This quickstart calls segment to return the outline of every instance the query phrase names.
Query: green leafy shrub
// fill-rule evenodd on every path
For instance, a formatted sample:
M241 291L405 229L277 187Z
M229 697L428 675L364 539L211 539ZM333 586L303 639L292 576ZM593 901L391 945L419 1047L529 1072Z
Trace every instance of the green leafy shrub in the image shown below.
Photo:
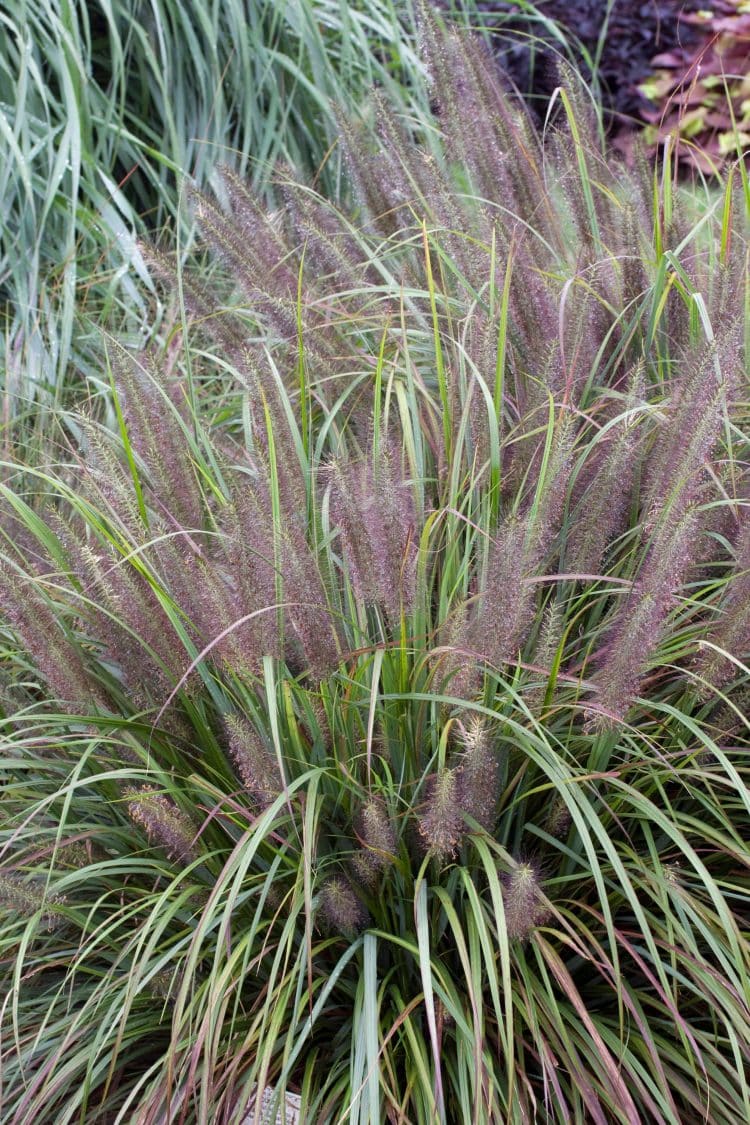
M228 171L218 201L193 191L191 205L224 270L221 293L152 250L143 254L188 313L176 336L144 356L109 348L118 424L114 438L90 415L61 417L59 463L46 469L6 465L3 582L5 704L2 815L3 1121L240 1121L254 1089L297 1090L306 1122L711 1121L728 1125L750 1118L748 1011L748 571L747 197L737 176L696 227L685 221L667 175L662 196L587 145L591 124L563 93L567 123L544 142L498 89L492 61L468 41L426 20L422 33L440 128L421 140L380 100L374 134L342 116L340 137L359 205L348 215L280 173L278 210L271 213Z

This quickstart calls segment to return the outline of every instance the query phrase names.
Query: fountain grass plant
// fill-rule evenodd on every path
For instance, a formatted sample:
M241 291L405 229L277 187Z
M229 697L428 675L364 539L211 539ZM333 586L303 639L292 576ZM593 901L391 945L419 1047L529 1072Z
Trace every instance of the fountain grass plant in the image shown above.
M0 1113L4 1122L241 1122L255 1089L298 1092L305 1122L693 1122L750 1120L748 687L750 646L748 450L748 190L738 170L699 221L685 218L669 174L629 173L596 150L584 100L561 88L564 115L542 143L479 46L425 17L422 42L437 116L428 141L378 99L374 134L341 112L339 142L356 192L357 210L345 213L281 170L274 213L228 170L218 199L193 190L191 208L222 267L218 290L152 248L142 254L184 314L164 344L139 355L106 341L117 426L111 434L95 412L59 415L57 462L44 468L6 462L3 486L3 677Z

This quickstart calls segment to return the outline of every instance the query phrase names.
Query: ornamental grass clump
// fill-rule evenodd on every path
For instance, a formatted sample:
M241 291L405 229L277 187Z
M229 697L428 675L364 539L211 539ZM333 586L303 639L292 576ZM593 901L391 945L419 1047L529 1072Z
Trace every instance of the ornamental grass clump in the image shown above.
M735 175L692 227L681 197L604 157L571 89L558 94L565 113L541 141L478 44L424 16L423 44L437 118L423 133L378 101L373 121L341 115L340 143L353 185L351 209L340 210L279 170L284 206L271 214L228 172L222 201L193 192L191 204L221 265L216 296L199 266L182 277L162 250L143 253L184 313L175 336L136 356L106 342L113 413L61 414L54 464L5 463L3 485L0 947L3 1121L241 1122L257 1091L295 1092L306 1122L717 1122L750 1120L748 687L750 683L747 191Z

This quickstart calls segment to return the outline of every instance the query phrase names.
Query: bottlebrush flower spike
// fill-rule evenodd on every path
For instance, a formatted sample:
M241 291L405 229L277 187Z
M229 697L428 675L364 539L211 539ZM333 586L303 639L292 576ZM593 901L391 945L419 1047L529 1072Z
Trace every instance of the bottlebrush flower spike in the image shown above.
M244 601L231 573L224 570L217 559L211 557L197 558L187 553L181 556L177 555L169 569L172 590L180 592L178 602L196 626L202 646L210 645L209 656L223 671L251 680L260 674L263 655L275 655L280 651L277 633L273 597L270 602ZM180 578L175 580L175 567L180 566Z
M349 224L342 221L342 215L334 206L294 180L291 171L277 168L277 178L282 196L286 203L286 211L296 244L304 248L305 261L311 264L316 277L325 277L327 286L337 291L337 299L348 308L358 308L369 301L368 286L378 283L378 275L366 258L362 243L358 240ZM352 296L359 291L363 296Z
M293 665L299 657L306 672L315 680L320 681L333 672L341 661L340 641L328 603L328 597L316 558L301 529L290 525L280 534L279 553L283 587L284 615L291 627L285 635L288 657Z
M667 417L661 426L646 468L646 484L644 492L644 510L650 520L666 506L679 505L684 511L703 496L707 478L705 463L712 453L723 422L726 405L737 382L742 366L742 344L737 324L729 327L717 342L710 341L688 353L672 380L672 397L666 408Z
M548 193L544 185L539 139L525 110L511 104L502 87L497 67L483 44L472 41L455 30L442 28L423 8L421 23L422 50L433 84L433 91L452 160L469 173L478 197L487 200L502 199L509 216L534 213L536 229L543 229L551 217L545 211Z
M33 660L53 695L64 709L73 714L92 708L107 708L102 692L89 675L76 644L68 641L58 613L39 591L36 582L19 574L7 564L0 560L0 612L16 633Z
M329 606L329 600L316 555L307 539L307 499L302 477L293 469L278 477L281 522L275 521L270 471L260 458L256 473L252 477L243 474L242 481L233 487L233 503L223 512L222 525L227 534L223 547L228 574L231 578L237 612L235 620L254 611L265 611L281 602L284 610L262 612L241 627L239 638L245 637L248 650L255 644L255 653L261 655L280 655L285 652L291 664L301 665L317 680L329 674L340 662L339 638Z
M355 189L357 199L370 226L388 236L408 225L411 217L409 204L418 194L409 175L411 147L404 131L393 119L389 110L383 110L376 97L376 107L382 132L385 123L391 144L373 145L370 132L340 112L338 119L339 136L348 172ZM403 158L404 150L408 154L405 162Z
M282 792L283 784L279 772L278 762L253 723L243 716L236 713L230 713L224 718L230 755L245 788L262 807L267 807Z
M735 550L735 565L729 576L728 584L719 606L719 615L707 634L706 639L744 663L750 658L750 506L741 508L741 522ZM716 687L722 687L740 674L740 670L734 662L714 649L706 646L696 661L696 672Z
M233 594L232 611L238 618L258 610L266 610L240 627L236 641L247 654L255 654L253 662L263 655L281 656L282 648L275 607L277 600L276 562L272 507L268 481L264 473L260 472L256 477L240 476L232 488L231 503L221 512L220 527L224 534L219 541L220 560L230 580Z
M56 529L73 575L80 584L87 603L81 611L90 621L96 639L101 642L108 657L119 665L124 683L138 705L154 698L166 698L172 685L179 679L182 670L175 658L174 630L147 580L125 560L104 544L89 544L82 529L59 518L53 518L52 522Z
M571 414L565 412L558 424L545 473L544 485L528 511L528 531L524 547L526 572L529 576L537 570L559 532L571 471L574 425Z
M465 700L473 699L481 689L482 675L482 666L479 656L465 655L465 648L469 634L469 622L473 620L474 605L465 600L458 604L440 630L439 649L447 650L440 654L439 663L440 679L451 696Z
M164 284L169 293L180 293L187 313L195 326L205 331L220 347L224 356L234 364L235 368L242 367L244 357L247 352L247 331L240 319L226 309L218 310L210 292L185 271L178 272L177 265L165 254L147 242L138 242L138 249L153 275Z
M136 355L122 351L114 363L115 378L123 400L125 418L131 442L148 469L160 501L180 526L195 529L203 526L203 501L190 455L186 431L181 420L183 405L177 396L173 398L165 379L161 375L156 357L147 352Z
M592 728L605 729L625 719L627 712L637 695L641 679L650 658L660 641L674 596L694 558L697 517L694 509L685 512L677 510L665 515L654 533L639 575L614 619L605 637L604 649L590 682L598 689L589 719Z
M558 533L571 469L572 424L566 417L559 426L548 461L545 482L532 502L528 502L524 514L507 518L498 531L490 547L484 585L469 614L460 638L460 647L474 652L489 664L496 667L515 659L523 647L535 614L536 586L529 580L537 574Z
M466 832L466 828L461 809L460 781L458 769L445 769L429 778L426 788L426 795L417 825L425 850L431 852L439 862L444 862L454 855L458 845Z
M83 459L82 492L93 505L101 510L104 505L106 517L114 523L121 535L126 534L135 546L144 543L146 534L142 514L139 508L132 478L126 473L105 437L90 418L83 416L78 419L82 435L82 451Z
M392 622L398 621L402 607L405 613L413 613L416 591L416 514L409 486L404 480L397 466L400 459L393 443L384 442L377 457L373 455L359 466L335 463L332 468L330 511L332 522L339 530L342 546L355 595L365 603L382 605Z
M495 822L499 792L500 765L499 752L490 727L484 716L473 714L459 728L459 739L462 749L458 770L458 791L461 810L473 818L487 831L491 831Z
M536 863L529 861L523 861L517 863L511 872L504 874L502 878L503 900L507 933L510 939L522 942L527 940L535 929L549 917L549 909L542 899L540 869Z
M550 805L548 814L544 824L544 830L554 837L561 838L565 837L569 829L571 822L571 813L568 805L562 797L555 797Z
M524 581L529 572L529 560L527 555L528 521L522 518L509 518L499 529L490 548L485 582L481 593L470 610L466 624L459 638L459 646L475 653L485 661L497 667L515 658L523 642L534 615L535 588Z
M228 180L233 205L237 208L238 221L226 215L207 197L197 192L192 193L196 217L204 236L227 267L255 311L281 341L294 341L297 332L296 305L297 275L289 263L290 248L283 240L265 213L244 188L238 188L238 180Z
M64 920L60 913L60 909L66 902L65 896L49 895L43 886L28 881L15 874L0 874L0 910L4 908L15 916L20 915L27 918L41 912L43 923L48 932L62 924Z
M351 857L352 868L356 876L368 888L372 887L381 871L393 863L397 844L395 832L383 802L375 798L370 798L363 806L355 820L354 826L355 831L363 846Z
M584 465L583 472L578 479L571 525L565 546L565 569L570 572L593 574L598 573L607 549L614 538L625 529L628 510L631 503L635 473L640 463L639 452L642 436L634 421L626 420L609 430L604 448L588 454L593 465ZM631 379L631 392L626 403L626 408L633 410L644 394L642 364L638 366Z
M320 899L320 907L323 917L330 928L337 930L347 937L352 937L365 928L370 920L369 912L358 897L350 881L342 875L336 875L327 879L321 890Z
M166 796L151 786L127 787L123 793L127 801L127 811L132 821L144 829L150 842L163 848L168 856L175 861L188 862L194 858L194 849L195 829L189 818Z

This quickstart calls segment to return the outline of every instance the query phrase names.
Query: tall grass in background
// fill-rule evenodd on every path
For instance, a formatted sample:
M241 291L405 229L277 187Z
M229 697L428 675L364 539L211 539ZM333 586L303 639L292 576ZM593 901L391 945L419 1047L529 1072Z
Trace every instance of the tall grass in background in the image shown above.
M101 383L97 337L92 343L92 321L136 340L148 321L149 279L137 249L136 237L165 228L188 244L191 227L180 229L179 189L187 176L200 185L211 183L218 161L230 164L262 190L275 163L281 159L335 198L340 190L340 161L329 148L335 132L331 101L354 106L376 85L407 113L423 114L410 4L371 0L364 4L341 4L327 0L238 0L209 4L192 0L119 0L97 3L55 0L9 0L0 13L0 364L4 422L24 415L33 400L40 406L58 403L70 384ZM42 425L48 415L37 407L33 422Z
M238 1122L257 1090L298 1091L306 1122L716 1122L750 1120L749 730L750 574L748 189L739 168L698 208L673 189L671 172L628 171L602 156L586 101L572 85L557 94L563 112L543 140L497 86L495 68L479 48L425 19L421 39L435 113L429 144L382 96L363 117L338 111L338 153L352 185L353 207L339 208L281 169L271 208L229 168L188 203L216 265L184 267L180 250L140 246L144 267L163 286L168 332L141 353L104 339L114 433L95 411L54 411L55 464L4 462L1 580L3 704L0 822L0 1119L4 1122Z

